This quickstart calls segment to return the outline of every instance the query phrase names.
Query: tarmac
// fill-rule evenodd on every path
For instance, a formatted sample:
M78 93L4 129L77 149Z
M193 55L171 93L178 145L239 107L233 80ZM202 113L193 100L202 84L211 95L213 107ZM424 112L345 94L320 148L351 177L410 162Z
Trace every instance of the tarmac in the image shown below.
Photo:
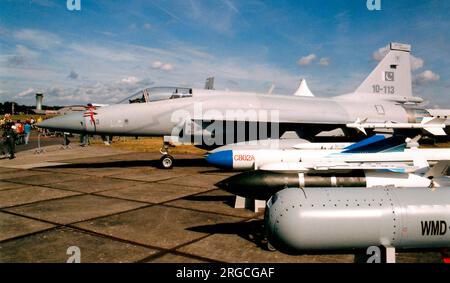
M236 263L357 263L361 255L350 252L327 254L302 254L292 255L267 250L263 230L263 213L254 213L251 209L233 209L235 197L213 185L235 173L221 171L205 163L201 155L175 155L176 163L172 170L157 169L160 154L124 151L101 145L82 147L76 145L68 149L62 149L60 145L43 146L44 152L38 153L33 149L18 152L14 160L0 159L0 262L30 262L63 263L69 259L68 248L74 246L80 248L81 262L136 262L179 263L217 262ZM438 251L408 252L397 252L397 262L442 263L441 255Z

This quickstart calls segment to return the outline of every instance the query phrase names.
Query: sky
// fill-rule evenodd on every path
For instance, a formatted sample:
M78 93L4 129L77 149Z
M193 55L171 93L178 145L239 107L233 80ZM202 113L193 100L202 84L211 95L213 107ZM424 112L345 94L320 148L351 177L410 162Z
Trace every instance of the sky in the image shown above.
M119 0L79 0L81 9L69 11L66 0L0 0L0 102L11 101L34 106L36 92L43 92L45 105L62 105L94 103L114 103L145 87L158 86L176 86L203 87L207 77L215 76L215 88L266 93L274 83L274 95L294 93L301 78L306 78L311 91L317 96L327 97L348 93L356 89L384 55L389 41L412 44L413 94L423 97L430 108L450 108L450 1L380 0L381 10L368 10L366 0L331 1L319 0Z

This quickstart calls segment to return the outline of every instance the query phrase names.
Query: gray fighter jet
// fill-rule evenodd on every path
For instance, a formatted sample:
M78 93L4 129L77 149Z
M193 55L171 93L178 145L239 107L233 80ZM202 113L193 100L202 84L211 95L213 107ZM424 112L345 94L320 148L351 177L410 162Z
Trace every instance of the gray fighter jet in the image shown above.
M168 153L169 143L192 143L197 146L209 148L242 141L278 138L287 131L295 131L299 138L313 140L315 135L321 132L340 128L351 138L380 129L393 128L400 130L430 133L434 135L445 135L443 120L439 118L432 118L430 112L418 105L424 100L412 95L410 56L411 47L405 44L391 43L389 52L364 81L354 92L330 98L323 98L306 95L281 95L214 90L211 79L205 89L174 87L157 87L145 89L117 104L97 109L91 108L83 113L76 113L43 121L38 127L61 131L102 135L125 136L164 136L161 164L164 168L171 168L174 160Z

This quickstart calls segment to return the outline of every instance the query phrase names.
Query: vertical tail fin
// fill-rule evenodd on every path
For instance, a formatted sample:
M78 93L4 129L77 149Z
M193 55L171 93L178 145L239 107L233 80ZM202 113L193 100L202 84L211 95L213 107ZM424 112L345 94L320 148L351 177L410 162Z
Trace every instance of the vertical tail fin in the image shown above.
M411 65L410 56L411 46L406 44L396 43L390 43L389 52L364 81L356 90L355 93L361 93L379 96L380 97L387 96L404 97L402 98L412 97Z
M207 90L214 90L214 77L208 77L206 80L204 89L205 88Z

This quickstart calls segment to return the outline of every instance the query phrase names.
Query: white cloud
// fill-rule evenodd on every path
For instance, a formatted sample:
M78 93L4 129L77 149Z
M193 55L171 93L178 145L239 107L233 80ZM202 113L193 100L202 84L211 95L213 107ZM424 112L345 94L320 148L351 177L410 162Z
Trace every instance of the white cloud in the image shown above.
M34 89L33 88L29 88L17 94L16 97L24 97L28 95L33 93L34 91Z
M377 61L381 61L386 55L389 51L391 46L387 45L383 47L382 47L377 50L373 52L372 56L373 60Z
M160 61L154 61L152 64L152 68L156 69L160 69L163 65L164 64Z
M308 65L314 61L317 57L315 54L310 54L308 55L303 57L298 60L298 64L302 66Z
M44 91L50 99L63 102L66 104L89 103L87 102L96 103L115 103L123 100L139 90L152 85L154 83L149 79L144 79L140 80L133 76L129 76L121 80L113 82L106 82L84 83L75 87L69 88L65 87L52 87Z
M421 58L416 57L412 55L411 56L411 70L414 70L412 71L422 68L424 65L424 60Z
M440 80L440 76L430 70L427 70L417 75L416 76L414 79L414 83L420 85L422 85L438 81Z
M374 52L373 52L372 56L373 60L378 61L380 61L386 56L390 49L390 45L386 45L386 46L380 48ZM414 71L423 67L425 63L423 59L412 55L410 56L411 62L411 70Z
M164 65L160 68L165 71L169 71L173 69L173 66L171 64L165 63L167 64L162 64Z
M128 76L130 77L124 78L120 81L123 83L131 84L135 84L139 81L136 77L132 76Z
M145 23L143 26L144 29L149 30L152 28L152 25L148 23Z
M152 68L155 69L160 69L165 71L169 71L173 69L173 65L168 63L164 63L158 60L152 63Z
M41 30L27 29L22 29L14 32L14 38L21 40L26 41L32 44L36 47L42 49L48 49L57 45L61 44L61 40L56 34L49 32Z
M161 85L181 85L195 87L203 87L205 78L212 75L217 76L216 89L223 89L229 88L234 90L263 92L267 91L267 81L276 83L278 93L290 93L297 83L299 73L294 74L270 64L260 64L237 57L216 57L202 51L197 52L196 48L186 43L182 44L172 45L165 49L150 48L145 46L113 42L103 45L90 42L80 42L75 44L68 43L66 48L57 53L49 53L52 64L45 62L29 68L20 68L9 66L0 70L0 76L13 73L21 82L22 90L28 87L43 91L49 104L74 104L88 102L116 102L143 88L154 84ZM2 87L6 92L2 97L12 97L16 96L17 81L8 80ZM77 66L76 73L83 73L75 80L67 80L71 66ZM27 96L20 99L21 103L34 104L32 96Z
M183 47L182 50L183 51L190 54L190 55L201 58L202 59L207 59L211 60L215 58L214 57L213 55L206 52L200 51L196 49L191 48L187 48Z
M319 65L324 66L328 66L330 64L330 60L331 59L327 58L324 57L319 60Z

